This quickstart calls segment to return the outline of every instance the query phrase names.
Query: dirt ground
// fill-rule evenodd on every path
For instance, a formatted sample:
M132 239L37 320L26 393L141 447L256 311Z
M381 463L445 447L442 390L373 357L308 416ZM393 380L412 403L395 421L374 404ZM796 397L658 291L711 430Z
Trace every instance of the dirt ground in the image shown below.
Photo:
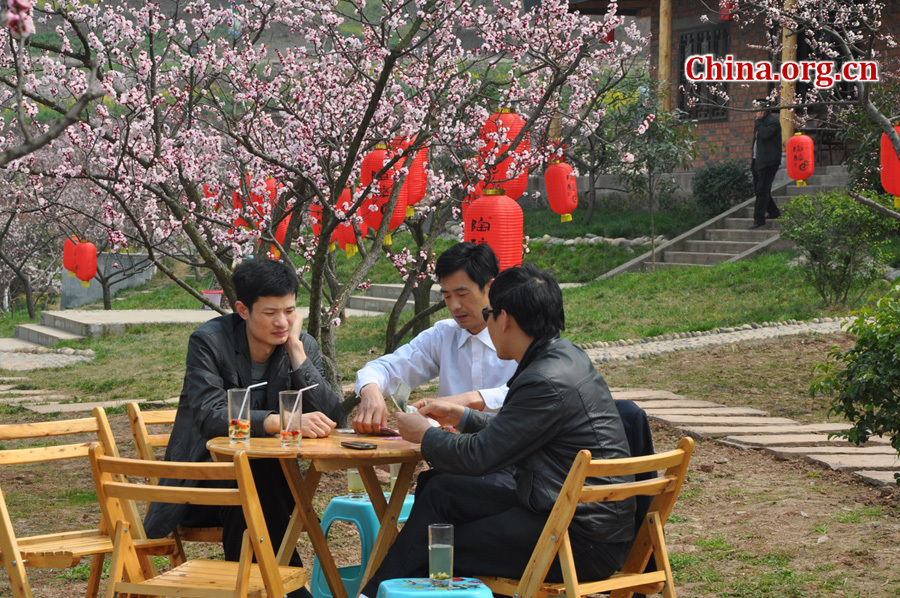
M708 440L698 441L687 482L666 531L679 596L688 597L900 597L900 492L896 489L867 486L842 473L828 471L802 460L779 461L761 452L737 450ZM825 351L836 342L848 346L848 339L802 339L759 345L685 353L640 362L606 367L604 373L611 386L662 389L734 405L751 406L818 422L827 410L820 399L810 399L807 390L812 362L825 359ZM72 462L61 468L0 468L0 488L6 492L12 518L20 534L88 526L98 518L88 466ZM36 598L76 598L84 595L87 565L68 571L28 570ZM357 562L359 541L351 525L336 524L329 535L339 566ZM325 474L316 503L320 513L332 496L346 492L346 474L340 472ZM124 414L109 417L124 455L133 451ZM676 430L653 426L657 451L673 447L679 438ZM308 567L313 563L308 542L301 538L299 549ZM1 423L23 422L27 417L20 414L0 414ZM0 574L0 597L11 595L5 574ZM381 472L386 486L389 475Z

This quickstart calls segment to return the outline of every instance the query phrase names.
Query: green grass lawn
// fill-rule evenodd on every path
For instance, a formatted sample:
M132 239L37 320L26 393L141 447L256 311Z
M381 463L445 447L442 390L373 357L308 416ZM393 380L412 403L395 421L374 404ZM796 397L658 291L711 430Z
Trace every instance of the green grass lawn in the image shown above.
M824 312L820 299L798 270L788 265L791 253L777 253L734 264L621 275L615 278L564 290L567 320L565 335L576 343L644 337L668 333L708 329L754 322L806 319L821 315L846 315L850 308ZM175 396L180 388L187 342L192 327L145 326L120 336L64 343L75 348L92 348L97 354L94 361L56 370L38 370L28 374L35 387L69 392L79 399L145 400ZM348 318L337 331L340 373L349 382L365 361L382 352L387 316ZM119 304L164 306L167 301L182 306L171 285L136 291ZM889 285L880 281L870 289L870 296L884 292ZM442 310L433 319L445 318L448 314Z

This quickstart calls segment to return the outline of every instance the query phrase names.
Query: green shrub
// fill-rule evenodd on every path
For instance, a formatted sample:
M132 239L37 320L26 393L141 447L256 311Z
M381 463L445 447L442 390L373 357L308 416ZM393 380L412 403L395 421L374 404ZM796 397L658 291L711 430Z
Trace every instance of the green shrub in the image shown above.
M857 337L856 346L843 353L835 346L829 354L832 362L816 364L815 370L819 372L811 387L811 394L828 393L835 395L829 412L843 416L855 426L838 434L857 444L863 443L871 436L883 435L890 438L892 447L900 452L900 349L900 284L869 308L864 308L853 314L857 317L847 328L848 332ZM895 474L896 479L900 485L900 474Z
M736 162L720 162L697 168L691 181L691 190L698 209L708 216L714 216L723 212L733 206L753 197L753 178L750 173L750 166Z
M752 197L754 193L751 174L748 166L735 162L722 162L708 165L697 169L694 174L691 184L693 196L699 210L710 217L720 213L739 203Z
M844 193L836 190L814 196L800 196L793 199L782 208L781 235L797 244L800 252L806 259L804 270L827 306L846 303L851 289L858 288L862 292L870 282L879 276L882 260L882 248L893 225L892 220L854 201ZM882 201L877 194L871 194L870 199Z

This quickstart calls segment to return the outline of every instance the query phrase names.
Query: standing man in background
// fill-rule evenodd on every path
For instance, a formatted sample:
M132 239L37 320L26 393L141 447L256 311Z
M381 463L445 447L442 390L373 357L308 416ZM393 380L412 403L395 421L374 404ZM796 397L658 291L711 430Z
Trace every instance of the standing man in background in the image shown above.
M779 217L781 213L771 194L771 190L773 182L781 163L781 128L779 118L768 109L768 98L755 100L760 107L755 113L755 120L753 140L751 154L751 168L756 199L754 210L754 220L748 229L755 229L766 225L766 218L775 219Z

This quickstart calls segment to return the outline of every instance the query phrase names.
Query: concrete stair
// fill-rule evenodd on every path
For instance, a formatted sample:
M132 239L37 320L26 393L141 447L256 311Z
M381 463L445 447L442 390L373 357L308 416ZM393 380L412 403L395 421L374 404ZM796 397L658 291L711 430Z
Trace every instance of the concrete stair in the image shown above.
M650 253L641 255L601 276L600 279L611 278L620 273L659 269L702 266L709 267L722 263L738 261L770 251L778 251L790 248L791 242L781 239L779 220L769 220L763 228L748 230L753 221L754 197L738 205L656 248L656 260L654 265ZM795 182L788 179L784 170L780 171L772 195L780 207L792 198L845 187L847 182L847 172L844 166L825 166L807 180L807 186L797 187Z
M68 340L79 340L86 337L83 335L73 334L60 329L39 324L23 324L15 326L15 338L24 341L44 346L52 346L61 341Z
M393 308L402 291L404 284L371 284L364 295L355 295L350 297L347 304L348 308L363 310L373 312L389 313ZM439 287L434 286L430 292L430 301L433 303L441 300L442 296ZM414 301L410 297L403 309L408 310L414 310Z

